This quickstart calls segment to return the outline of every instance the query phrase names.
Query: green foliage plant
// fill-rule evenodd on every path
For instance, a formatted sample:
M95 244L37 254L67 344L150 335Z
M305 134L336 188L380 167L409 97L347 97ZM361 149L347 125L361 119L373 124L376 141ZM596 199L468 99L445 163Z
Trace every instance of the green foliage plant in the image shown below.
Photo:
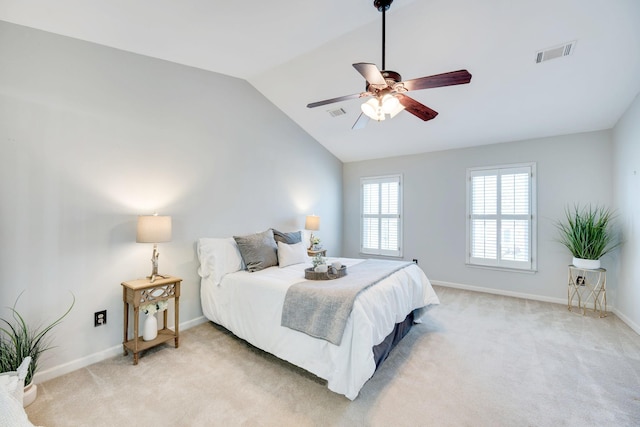
M574 205L573 209L565 208L565 220L556 222L556 226L560 233L559 241L568 248L572 255L576 258L591 260L597 260L606 254L618 247L621 243L611 229L611 224L615 216L610 209L600 205L580 207L579 205Z
M25 357L30 356L32 358L25 381L25 385L30 384L38 368L38 363L42 354L46 351L52 348L49 332L56 326L61 323L71 310L75 303L75 297L65 313L47 326L33 328L29 326L21 314L16 310L16 306L22 293L21 293L16 300L13 306L8 308L12 314L10 319L0 318L0 372L15 371L19 366Z

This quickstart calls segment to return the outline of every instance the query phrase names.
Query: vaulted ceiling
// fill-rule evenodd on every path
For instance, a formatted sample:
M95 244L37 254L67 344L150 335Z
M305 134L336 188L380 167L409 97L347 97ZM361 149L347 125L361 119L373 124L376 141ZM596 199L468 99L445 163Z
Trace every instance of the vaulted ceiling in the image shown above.
M364 100L354 99L314 109L306 108L307 103L365 91L365 82L351 64L366 61L382 66L382 14L373 7L373 0L278 1L144 0L0 0L0 20L11 22L112 47L245 79L332 153L345 162L612 128L640 90L640 0L395 0L386 15L386 68L400 73L404 80L466 68L473 76L470 84L410 92L410 96L440 113L434 120L424 122L406 112L382 122L371 121L363 130L351 130ZM571 55L536 63L536 52L575 41ZM328 111L340 108L346 113L335 117Z

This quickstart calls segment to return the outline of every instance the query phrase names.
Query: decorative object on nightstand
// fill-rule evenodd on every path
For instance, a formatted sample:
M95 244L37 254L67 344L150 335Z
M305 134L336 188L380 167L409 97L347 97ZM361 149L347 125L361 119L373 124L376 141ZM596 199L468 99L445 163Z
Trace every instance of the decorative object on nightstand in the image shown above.
M157 249L157 243L167 242L171 241L172 229L171 216L159 216L156 212L154 215L138 216L136 242L141 243L153 243L152 266L152 271L151 275L147 277L153 283L157 277L166 277L158 273L158 261L159 253Z
M156 338L158 334L157 322L156 313L166 310L168 306L168 302L165 300L144 305L140 308L146 315L145 321L143 329L143 341L150 341Z
M314 250L321 249L317 245L319 244L320 240L313 235L313 231L319 230L320 222L320 217L315 215L307 215L305 223L305 229L312 231L310 235L310 241L309 250ZM316 242L317 239L317 244Z
M173 339L175 348L179 347L179 303L181 278L166 276L151 282L149 278L127 281L122 283L123 291L124 316L123 335L123 348L125 357L130 349L133 353L133 364L137 366L140 352L166 342ZM139 331L139 324L140 310L152 311L155 307L156 311L163 311L163 328L158 331L156 326L156 337L147 341L144 335L140 338ZM174 330L168 329L167 324L168 317L166 306L171 298L174 302ZM133 307L133 338L129 339L129 306ZM164 310L159 308L164 306Z

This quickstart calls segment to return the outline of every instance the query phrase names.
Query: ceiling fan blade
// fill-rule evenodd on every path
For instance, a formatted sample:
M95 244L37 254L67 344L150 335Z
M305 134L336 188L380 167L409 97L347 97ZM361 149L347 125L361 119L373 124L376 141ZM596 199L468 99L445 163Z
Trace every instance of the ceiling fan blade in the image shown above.
M364 93L353 94L325 100L311 103L307 105L307 108L312 108L333 103L351 99L359 98L371 95L367 92L362 92Z
M405 108L405 110L424 121L427 121L435 118L439 113L435 111L415 100L405 95L400 94L396 94L400 102Z
M363 113L362 112L352 127L352 131L353 130L363 129L368 123L370 119L368 116Z
M417 90L462 84L466 84L470 82L472 75L466 70L460 70L451 72L414 79L402 82L407 91Z
M373 85L386 87L387 83L383 76L375 64L367 63L357 63L352 65L365 79L368 83Z

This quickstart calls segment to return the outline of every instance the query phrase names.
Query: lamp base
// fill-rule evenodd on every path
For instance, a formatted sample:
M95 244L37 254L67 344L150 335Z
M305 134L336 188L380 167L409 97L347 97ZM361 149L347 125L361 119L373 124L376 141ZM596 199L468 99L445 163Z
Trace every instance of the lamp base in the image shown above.
M150 283L152 283L159 277L163 278L167 278L171 276L167 276L159 274L158 273L158 261L159 253L157 250L157 246L158 245L154 244L153 252L151 261L152 265L152 271L151 275L146 277L146 278L150 280Z
M150 283L154 283L154 282L157 278L161 278L165 279L171 277L168 275L164 275L155 273L149 276L146 276L146 278L150 280Z

